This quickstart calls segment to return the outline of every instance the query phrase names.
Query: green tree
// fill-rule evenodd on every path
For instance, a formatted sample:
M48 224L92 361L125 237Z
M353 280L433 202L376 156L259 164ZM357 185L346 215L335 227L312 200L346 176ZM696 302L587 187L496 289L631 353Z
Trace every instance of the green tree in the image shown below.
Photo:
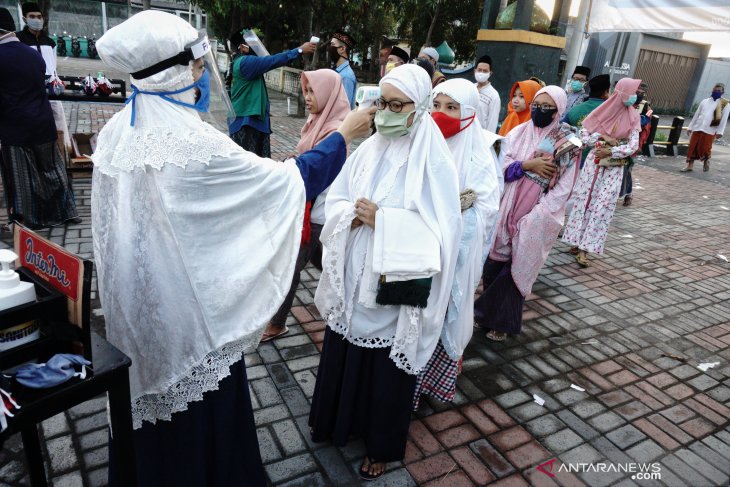
M398 18L403 19L398 28L398 35L402 38L409 38L412 43L412 55L417 55L422 46L436 46L446 40L455 52L456 61L468 61L473 58L476 47L476 34L480 26L483 3L479 0L462 0L457 2L442 0L406 0L398 4L397 9Z

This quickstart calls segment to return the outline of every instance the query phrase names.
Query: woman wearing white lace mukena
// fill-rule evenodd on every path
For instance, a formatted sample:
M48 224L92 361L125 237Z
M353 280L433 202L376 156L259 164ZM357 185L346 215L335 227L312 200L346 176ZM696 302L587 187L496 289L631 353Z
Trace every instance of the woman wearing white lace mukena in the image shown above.
M133 359L130 374L138 486L265 486L242 352L258 344L266 323L280 305L290 285L300 240L305 199L312 199L331 183L346 158L346 142L357 134L367 132L372 112L351 113L337 131L295 160L279 163L244 151L227 136L201 120L199 112L207 112L206 100L226 101L206 39L180 17L157 11L144 11L108 31L96 44L103 62L133 75L133 92L125 109L114 116L99 134L92 188L92 227L99 286L108 339ZM114 465L110 465L110 484L115 483Z
M331 439L338 445L345 444L352 433L362 436L368 451L359 475L368 480L382 475L385 463L403 459L416 376L426 365L439 340L453 280L461 228L458 178L451 154L440 131L428 113L431 82L425 70L415 65L404 65L394 69L380 81L381 95L375 122L378 132L360 145L350 157L329 191L325 206L326 220L321 237L324 249L323 270L314 300L327 325L309 421L315 442Z

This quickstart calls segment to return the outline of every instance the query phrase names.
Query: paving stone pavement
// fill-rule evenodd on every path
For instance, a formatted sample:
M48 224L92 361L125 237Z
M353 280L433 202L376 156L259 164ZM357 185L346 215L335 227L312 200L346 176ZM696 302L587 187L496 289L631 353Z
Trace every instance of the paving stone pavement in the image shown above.
M466 350L454 405L427 400L412 418L405 459L388 465L387 473L371 486L526 486L728 486L730 465L730 264L720 256L730 257L730 195L728 179L705 180L678 174L676 161L657 158L635 167L635 205L617 209L604 255L593 259L593 267L580 269L561 242L557 244L525 304L523 335L496 344L477 332ZM342 448L309 440L307 421L325 326L312 302L320 272L310 266L305 269L288 322L290 334L245 355L261 452L270 483L277 486L329 486L358 485L356 473L365 449L357 439ZM101 396L42 423L44 453L52 486L105 486L108 460L105 399ZM91 258L89 177L73 180L84 223L40 232L84 257ZM303 119L286 117L286 98L272 93L272 152L277 159L292 153ZM13 436L0 453L0 485L28 486L21 441ZM77 103L65 107L71 130L100 127L121 106ZM637 468L656 463L661 479L636 479ZM713 163L713 169L725 175L730 169L730 157L722 152ZM96 330L103 334L103 319L94 300ZM702 362L720 362L705 373L696 367ZM10 244L9 233L0 234L0 246ZM543 407L534 402L533 394L545 400Z

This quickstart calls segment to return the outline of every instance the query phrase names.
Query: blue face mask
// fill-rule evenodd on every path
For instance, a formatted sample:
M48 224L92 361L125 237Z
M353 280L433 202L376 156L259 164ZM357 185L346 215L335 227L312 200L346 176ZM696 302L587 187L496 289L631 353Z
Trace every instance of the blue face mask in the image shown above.
M135 99L138 94L153 95L158 96L167 101L178 105L194 109L200 112L208 112L210 103L210 79L208 70L206 69L198 80L191 85L174 91L164 91L156 92L139 90L134 84L131 85L133 91L131 96L127 99L126 104L132 103L132 115L130 125L134 126L136 111ZM190 104L172 98L168 95L175 95L196 88L199 90L199 95L197 95L195 104Z
M637 95L635 94L633 95L631 95L625 102L624 100L624 105L628 107L633 105L636 103L637 99Z
M571 80L571 85L572 91L573 93L577 93L583 90L584 88L584 83L580 81L576 80Z
M43 388L50 388L63 383L76 376L82 379L86 378L86 371L84 367L92 364L82 356L71 354L57 354L52 357L44 364L28 364L24 365L17 370L15 377L17 382L27 387L36 389ZM76 372L75 365L81 366L81 372Z
M713 100L716 100L722 97L723 92L721 91L717 91L713 90L711 94L711 98L712 96Z

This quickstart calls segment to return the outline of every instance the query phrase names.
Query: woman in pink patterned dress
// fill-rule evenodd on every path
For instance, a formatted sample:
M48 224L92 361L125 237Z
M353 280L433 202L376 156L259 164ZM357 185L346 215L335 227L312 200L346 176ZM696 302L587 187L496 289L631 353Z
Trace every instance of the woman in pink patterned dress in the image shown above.
M640 118L638 113L633 107L641 80L628 78L619 80L611 97L584 119L580 133L583 143L595 147L588 155L574 193L575 202L564 233L563 241L574 246L569 251L576 256L576 260L583 268L590 265L587 256L588 252L602 254L609 227L616 205L621 186L623 168L629 157L637 151L640 132Z
M483 268L482 278L484 291L474 304L474 323L487 331L487 338L500 342L508 335L515 335L521 333L523 305L556 239L565 217L565 206L577 177L581 153L579 139L570 126L559 122L566 109L567 97L563 88L551 85L538 90L530 106L531 119L511 130L503 142L504 159L503 166L505 184L495 232L495 240Z

